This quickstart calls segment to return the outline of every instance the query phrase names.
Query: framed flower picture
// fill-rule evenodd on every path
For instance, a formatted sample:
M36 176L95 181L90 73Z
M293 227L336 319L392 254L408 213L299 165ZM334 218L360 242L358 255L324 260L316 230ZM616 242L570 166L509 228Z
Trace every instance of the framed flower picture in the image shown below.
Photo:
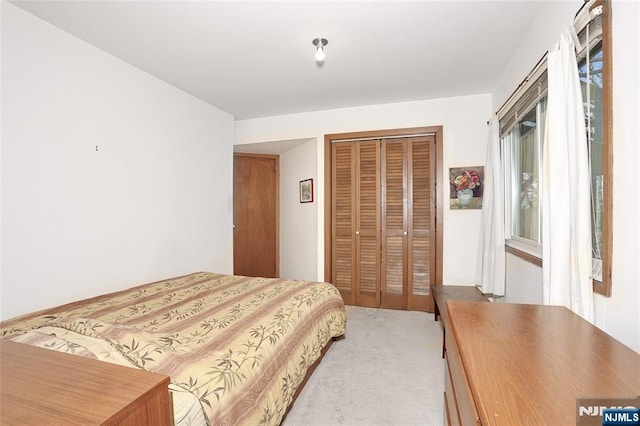
M460 167L450 168L449 179L450 177L450 209L481 209L484 185L484 166L475 166L473 167Z
M306 203L313 202L313 179L307 179L299 182L299 187L300 199L300 203Z

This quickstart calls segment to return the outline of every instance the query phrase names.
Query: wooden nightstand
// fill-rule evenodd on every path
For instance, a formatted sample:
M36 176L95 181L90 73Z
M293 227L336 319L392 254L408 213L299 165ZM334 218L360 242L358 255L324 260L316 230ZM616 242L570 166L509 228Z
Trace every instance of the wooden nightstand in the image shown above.
M169 377L82 357L0 339L0 422L4 425L32 425L53 424L78 425L173 425L171 399L168 389Z

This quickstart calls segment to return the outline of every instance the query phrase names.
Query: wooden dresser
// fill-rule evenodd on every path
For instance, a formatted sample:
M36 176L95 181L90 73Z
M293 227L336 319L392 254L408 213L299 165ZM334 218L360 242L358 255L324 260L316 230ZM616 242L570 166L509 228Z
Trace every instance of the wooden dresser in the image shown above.
M446 305L450 328L446 336L445 400L446 425L575 425L578 418L577 398L635 399L640 395L640 355L620 343L564 307L459 301L448 300Z
M460 300L484 302L489 302L488 298L482 294L480 290L474 286L462 286L440 285L431 285L430 287L434 302L434 316L436 321L441 317L441 322L443 334L443 345L442 356L444 359L446 347L446 334L449 327L448 322L447 307L446 302L449 300Z
M173 425L171 399L168 391L169 377L73 355L0 339L0 425L38 425L53 424L76 425L152 425L156 426Z

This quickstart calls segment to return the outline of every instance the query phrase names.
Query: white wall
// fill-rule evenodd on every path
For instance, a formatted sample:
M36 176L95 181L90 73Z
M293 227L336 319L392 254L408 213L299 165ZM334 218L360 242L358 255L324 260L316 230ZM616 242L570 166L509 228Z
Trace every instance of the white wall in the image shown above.
M2 6L2 176L1 271L1 319L110 291L199 270L232 273L232 117L156 79L3 1Z
M640 352L640 225L639 219L640 198L630 195L630 182L636 182L640 160L640 132L638 128L640 113L640 85L638 77L640 73L640 1L614 1L612 6L613 76L613 223L612 296L606 299L599 296L600 301L596 301L596 315L600 317L604 325L604 330L636 350Z
M638 260L640 249L640 228L638 217L640 202L638 197L629 197L629 182L636 182L637 166L640 162L638 119L640 115L640 87L637 79L640 74L640 33L638 27L640 20L640 4L636 1L614 1L612 6L613 76L614 129L613 154L614 158L613 177L613 223L612 296L608 299L595 294L595 324L622 342L640 353L640 268ZM543 54L557 40L562 29L567 26L581 5L580 1L550 2L540 16L502 77L499 85L492 94L495 111ZM537 295L542 293L542 277L540 268L511 261L508 256L507 291L512 293L512 297L528 303L539 303Z
M280 277L309 280L316 280L317 262L317 245L318 237L317 233L318 211L316 207L317 201L317 189L318 183L316 175L317 153L316 149L317 141L313 139L297 147L288 150L280 155ZM299 181L313 178L314 190L314 203L300 203L299 196Z
M582 0L565 0L559 1L547 2L540 12L528 33L521 42L517 51L505 69L492 95L494 111L503 104L529 72L558 39L561 32L573 19L583 2Z
M317 211L317 270L315 275L319 280L324 278L324 134L398 128L442 125L444 144L443 150L444 182L448 182L448 167L484 165L487 134L486 122L491 113L491 100L489 94L481 95L331 110L236 121L234 129L234 144L242 144L294 139L317 138L316 149L317 157L316 174L317 178L316 195L319 202L313 203ZM470 211L449 210L447 205L443 208L444 219L444 239L443 280L445 284L474 285L478 244L478 227L480 223L480 210ZM448 186L441 189L448 200Z
M506 257L506 285L504 302L511 303L543 304L542 284L542 270L543 269L507 252Z

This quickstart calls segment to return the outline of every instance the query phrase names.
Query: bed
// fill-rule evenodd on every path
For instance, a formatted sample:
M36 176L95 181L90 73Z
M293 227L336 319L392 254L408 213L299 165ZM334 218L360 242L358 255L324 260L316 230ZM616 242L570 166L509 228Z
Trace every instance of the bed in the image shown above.
M310 367L314 366L332 340L344 334L346 325L345 307L339 292L332 284L306 281L245 277L199 272L85 300L0 322L0 337L28 344L146 370L170 376L175 424L232 424L275 425L281 422L305 378Z

